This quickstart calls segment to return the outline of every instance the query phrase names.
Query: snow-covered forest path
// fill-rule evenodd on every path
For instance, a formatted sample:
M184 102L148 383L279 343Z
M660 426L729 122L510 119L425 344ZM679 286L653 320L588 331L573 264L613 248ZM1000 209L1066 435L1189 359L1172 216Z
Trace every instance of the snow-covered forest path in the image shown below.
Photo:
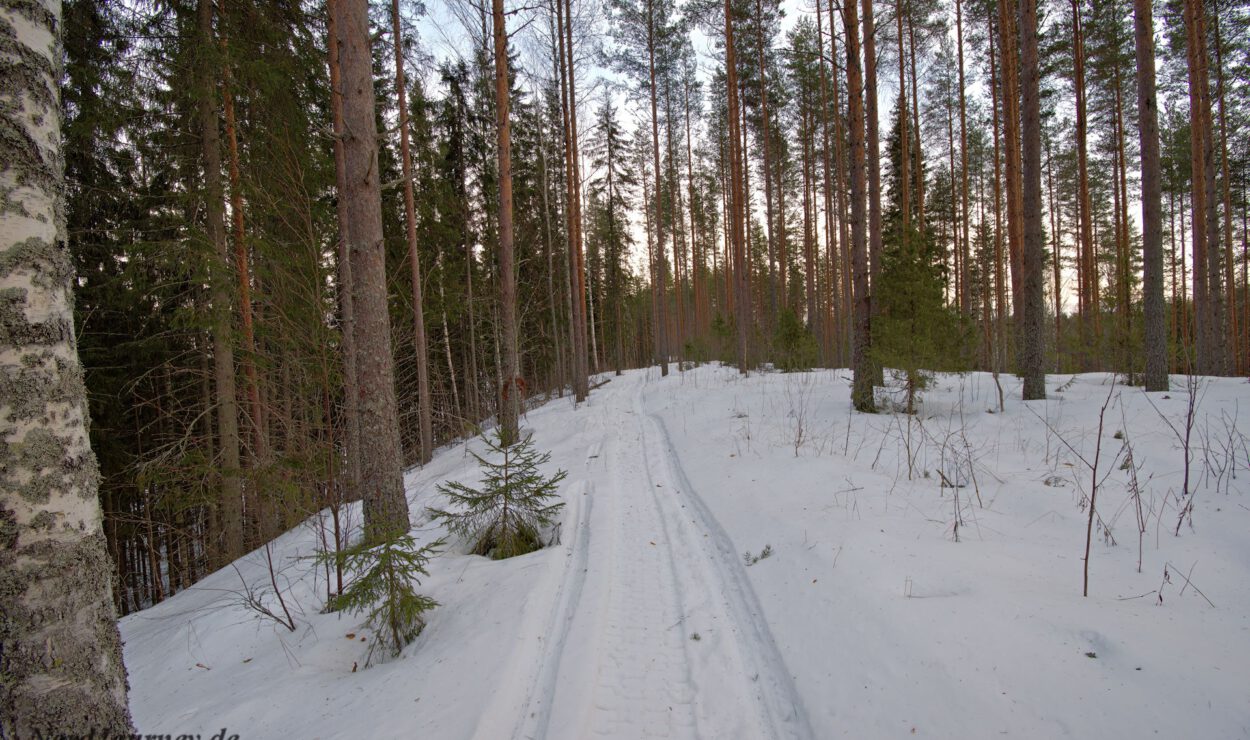
M688 481L661 421L644 413L643 398L649 373L633 373L613 380L597 392L584 436L587 451L584 471L570 471L570 490L584 490L587 494L572 541L559 604L545 641L547 648L515 738L808 738L813 735L791 676L779 654L734 547Z

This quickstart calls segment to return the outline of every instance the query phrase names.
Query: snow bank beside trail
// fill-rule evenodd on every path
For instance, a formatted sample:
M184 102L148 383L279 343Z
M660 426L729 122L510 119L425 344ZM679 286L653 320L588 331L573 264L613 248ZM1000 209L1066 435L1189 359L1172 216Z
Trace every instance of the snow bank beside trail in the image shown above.
M1159 736L1168 738L1250 736L1250 475L1247 444L1250 386L1242 379L1203 379L1191 443L1192 517L1175 537L1184 467L1182 446L1159 412L1183 434L1188 400L1183 378L1174 378L1171 393L1148 395L1138 388L1114 388L1104 419L1089 599L1081 596L1089 472L1076 453L1093 462L1100 409L1110 390L1110 375L1051 376L1048 401L1022 403L1017 379L1003 376L1006 413L997 412L997 391L990 375L942 376L916 416L849 414L849 371L740 376L725 368L703 368L650 383L646 409L662 422L693 489L747 557L770 545L772 554L746 569L819 737ZM1138 516L1122 454L1131 444L1146 526L1138 574Z
M319 538L315 518L271 544L279 582L295 615L296 632L290 632L241 605L245 582L266 593L266 604L275 607L263 548L213 575L155 607L128 616L120 622L129 677L131 706L137 728L144 733L202 734L205 739L223 728L245 740L285 737L322 738L457 738L506 736L493 731L491 706L506 714L523 703L528 666L516 656L539 653L559 570L569 555L567 544L501 562L458 553L456 542L430 563L430 575L417 590L439 601L421 635L397 658L364 669L372 636L361 628L364 615L322 614L326 589L324 572L311 561ZM411 471L405 478L417 542L431 542L443 534L428 527L423 512L436 495L434 484L453 479L476 485L480 472L463 444L441 450L424 470ZM570 402L553 402L526 417L540 446L555 451L549 470L585 463L576 456L578 434L584 415L574 415ZM563 487L565 532L572 530L580 508L578 482L568 480ZM350 508L346 519L359 525L359 505ZM475 439L468 446L481 454L483 446Z

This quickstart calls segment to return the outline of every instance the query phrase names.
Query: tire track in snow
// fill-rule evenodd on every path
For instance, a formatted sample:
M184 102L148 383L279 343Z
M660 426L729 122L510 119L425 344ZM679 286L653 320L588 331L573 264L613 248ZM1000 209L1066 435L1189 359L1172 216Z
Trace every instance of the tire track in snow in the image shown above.
M580 519L586 521L575 540L543 643L546 652L534 658L527 696L512 733L514 740L606 738L645 740L649 738L807 740L813 736L789 675L777 651L731 542L693 492L660 422L646 415L642 405L646 371L626 378L598 396L586 431L597 430L584 451L590 495Z
M555 695L559 668L571 626L585 581L591 533L589 523L594 501L594 484L589 481L580 481L580 496L574 495L572 503L578 507L574 531L567 547L564 573L553 603L545 645L531 690L523 705L520 722L512 734L513 739L545 737L550 717L552 699Z
M675 574L664 521L653 500L640 489L651 480L641 455L641 436L633 436L629 416L633 413L621 392L614 389L602 412L615 433L607 442L605 476L611 499L609 516L595 519L602 526L611 528L613 534L606 547L592 551L594 573L608 581L595 620L587 625L597 655L591 689L572 737L629 738L697 738L689 660L678 623L680 616Z
M703 650L694 672L702 684L697 687L696 715L711 737L813 738L813 730L791 676L774 641L760 605L732 542L689 481L662 420L645 412L643 397L646 385L645 374L633 397L646 466L662 485L649 485L657 509L670 524L672 560L679 575L678 593L682 595L685 632L694 632L706 625L711 639L696 642Z

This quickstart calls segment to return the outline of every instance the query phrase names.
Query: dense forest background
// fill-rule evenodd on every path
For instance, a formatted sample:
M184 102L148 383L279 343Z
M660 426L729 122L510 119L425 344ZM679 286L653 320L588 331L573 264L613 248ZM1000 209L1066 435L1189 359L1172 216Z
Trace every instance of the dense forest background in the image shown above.
M780 4L774 0L553 2L502 9L447 0L459 52L434 54L422 5L394 0L369 6L382 244L387 345L357 331L351 286L344 146L336 24L342 1L70 0L64 4L64 140L69 238L77 272L76 324L89 395L108 545L117 567L114 595L122 614L156 603L314 514L329 548L340 548L358 523L339 519L362 481L360 452L376 442L352 421L389 382L358 379L354 355L388 347L404 466L426 462L435 448L491 425L510 403L586 397L598 372L723 360L745 370L854 366L861 411L873 407L872 386L934 370L1012 372L1037 373L1114 371L1139 384L1162 372L1226 375L1250 373L1250 47L1247 4L1230 0L1006 2L914 0ZM497 55L497 23L507 25L507 55Z

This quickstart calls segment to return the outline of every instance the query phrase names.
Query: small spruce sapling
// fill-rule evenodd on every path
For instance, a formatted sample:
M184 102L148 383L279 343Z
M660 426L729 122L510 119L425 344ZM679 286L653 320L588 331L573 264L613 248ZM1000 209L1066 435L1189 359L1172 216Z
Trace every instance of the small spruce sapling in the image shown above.
M325 557L337 557L347 572L355 574L355 578L327 604L331 611L345 610L355 614L367 611L365 625L377 635L369 654L370 661L374 651L380 648L395 656L422 631L425 625L424 613L439 605L433 599L417 593L412 585L421 583L416 576L429 576L426 565L444 543L442 539L419 548L410 533L402 533L378 542L363 541L336 554L330 553Z
M803 324L792 310L787 308L780 312L773 340L774 367L783 372L810 371L818 362L819 347L814 336Z
M438 486L438 491L446 497L451 505L446 509L428 509L433 520L443 523L451 533L470 542L471 553L502 559L533 552L543 546L540 534L543 527L550 525L564 504L555 500L559 483L567 476L567 471L560 470L550 477L544 477L539 468L549 462L551 453L539 453L534 447L531 433L506 448L498 432L484 438L488 450L486 458L472 452L482 471L481 486L475 488L456 482Z
M873 356L881 365L894 368L905 381L907 414L914 414L916 396L928 387L933 371L963 371L967 365L965 354L968 343L968 324L943 301L943 267L935 244L912 229L901 242L896 235L884 251L881 286L875 298L881 311L873 325Z

